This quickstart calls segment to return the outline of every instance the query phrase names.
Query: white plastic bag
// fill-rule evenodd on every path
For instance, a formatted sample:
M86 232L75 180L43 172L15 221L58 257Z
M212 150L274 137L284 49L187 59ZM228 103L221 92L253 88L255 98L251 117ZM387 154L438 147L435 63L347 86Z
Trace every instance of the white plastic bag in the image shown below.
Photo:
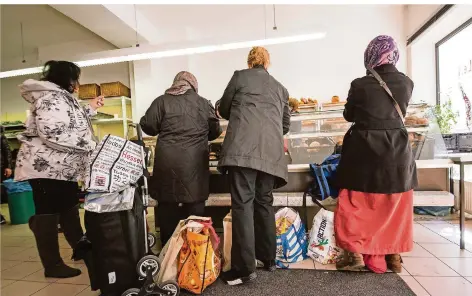
M336 246L334 227L334 213L321 208L320 210L313 219L313 226L310 232L308 251L308 256L320 263L325 264L332 264L338 262L342 253L342 249Z
M84 210L97 213L124 211L132 209L133 207L135 191L135 187L128 186L128 187L121 191L117 192L107 193L95 192L87 194L85 199Z
M231 268L231 259L232 237L232 217L231 212L226 215L226 216L223 221L224 236L223 249L223 256L224 260L223 264L222 271L225 272L229 271Z

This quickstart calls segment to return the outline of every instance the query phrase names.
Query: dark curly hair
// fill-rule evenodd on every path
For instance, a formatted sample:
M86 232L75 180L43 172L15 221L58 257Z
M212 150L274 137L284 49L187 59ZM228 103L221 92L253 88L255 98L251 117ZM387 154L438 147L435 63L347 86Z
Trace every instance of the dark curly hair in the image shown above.
M56 61L53 60L46 62L44 66L41 80L51 82L57 85L72 94L78 84L81 72L80 68L75 64L71 62L65 61Z

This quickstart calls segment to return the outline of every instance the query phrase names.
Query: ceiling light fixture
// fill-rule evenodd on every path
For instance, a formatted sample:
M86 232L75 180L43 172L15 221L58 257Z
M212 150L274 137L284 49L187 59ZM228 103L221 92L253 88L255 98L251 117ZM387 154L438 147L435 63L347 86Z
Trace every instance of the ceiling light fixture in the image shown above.
M248 48L255 46L263 46L281 44L321 39L325 37L327 33L313 33L309 34L297 35L286 37L281 37L257 40L205 46L190 48L172 50L160 51L137 53L105 58L100 58L74 62L80 67L85 67L102 65L115 63L126 62L150 59L157 59L171 57L182 56L230 50ZM0 79L10 77L33 74L42 72L42 67L35 67L33 68L28 68L8 71L0 72Z

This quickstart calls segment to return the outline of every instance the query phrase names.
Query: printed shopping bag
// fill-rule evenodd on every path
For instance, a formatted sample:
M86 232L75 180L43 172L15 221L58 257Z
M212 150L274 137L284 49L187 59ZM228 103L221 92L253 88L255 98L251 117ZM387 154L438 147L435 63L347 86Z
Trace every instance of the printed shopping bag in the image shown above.
M334 213L323 208L314 216L313 225L309 237L308 256L320 263L325 264L332 264L338 262L342 253L342 249L336 246L334 227Z
M308 244L305 226L302 221L299 214L293 209L285 207L281 209L275 214L276 224L277 245L276 260L277 266L283 268L288 268L290 263L294 263L302 261L307 258L307 244Z
M232 219L231 210L226 216L223 221L224 236L223 247L223 266L222 268L223 272L228 272L231 268L231 259L232 237Z
M183 235L184 231L187 227L188 221L196 221L207 222L211 223L211 218L202 217L196 216L190 216L189 218L180 221L175 230L171 238L163 248L159 256L159 260L161 263L161 267L160 271L155 279L157 283L161 284L168 281L177 281L178 271L178 264L179 254L182 247L184 243L184 239Z
M195 294L202 294L207 287L216 281L221 271L221 260L217 246L212 243L215 239L215 233L211 223L202 223L195 221L189 221L186 228L182 234L184 238L184 243L180 251L178 265L178 283L179 287Z
M87 170L86 186L86 190L92 192L98 192L115 193L120 191L132 184L136 184L139 179L143 174L144 165L143 154L143 147L120 137L111 135L106 135L92 153L91 158L91 163Z

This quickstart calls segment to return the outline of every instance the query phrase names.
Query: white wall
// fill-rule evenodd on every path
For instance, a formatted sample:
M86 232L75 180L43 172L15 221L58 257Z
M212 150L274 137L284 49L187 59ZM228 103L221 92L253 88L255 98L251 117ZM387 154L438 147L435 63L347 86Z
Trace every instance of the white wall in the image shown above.
M342 98L346 97L352 80L365 74L363 63L363 53L369 41L378 34L389 34L396 39L400 48L400 61L397 67L402 71L406 71L406 41L404 23L404 7L400 5L337 5L279 5L277 9L277 24L280 30L274 33L271 29L272 15L268 15L268 37L280 35L325 31L327 35L325 39L298 43L269 46L272 65L269 71L272 75L287 87L292 97L312 97L322 101L329 101L333 95L338 95ZM220 98L234 70L245 69L248 49L188 56L187 68L198 78L201 95L214 102ZM147 68L141 76L139 67L134 67L136 83L143 85L147 83L139 81L141 77L150 83L154 82L152 90L148 88L148 95L136 95L139 106L135 116L141 116L146 108L156 96L163 93L170 84L174 75L185 68L185 61L176 67L170 60L160 60L162 70L155 74ZM237 32L245 32L244 39L238 34L238 41L264 38L264 18L245 18L245 25L238 23ZM228 30L223 23L221 30Z
M50 59L63 60L76 60L75 57L92 52L114 49L117 48L80 25L46 5L2 5L2 42L1 46L2 52L2 60L1 67L2 71L27 67L39 66ZM1 79L1 115L25 112L29 105L19 95L18 85L28 78L38 79L40 75L31 75ZM129 72L127 63L123 63L83 68L80 82L84 84L89 83L99 83L119 81L129 86ZM18 27L20 21L24 21L26 64L21 63L21 39L19 39L19 32L10 32Z
M137 123L149 107L153 100L164 93L166 89L170 87L176 74L181 71L188 71L189 69L187 57L175 57L166 59L137 61L132 63L134 75L134 85L133 89L134 93L133 102L133 120Z
M436 104L436 77L435 44L447 35L472 17L472 5L455 5L438 21L410 45L411 57L411 67L410 76L413 80L415 84L412 101L416 102L423 101L433 105Z

